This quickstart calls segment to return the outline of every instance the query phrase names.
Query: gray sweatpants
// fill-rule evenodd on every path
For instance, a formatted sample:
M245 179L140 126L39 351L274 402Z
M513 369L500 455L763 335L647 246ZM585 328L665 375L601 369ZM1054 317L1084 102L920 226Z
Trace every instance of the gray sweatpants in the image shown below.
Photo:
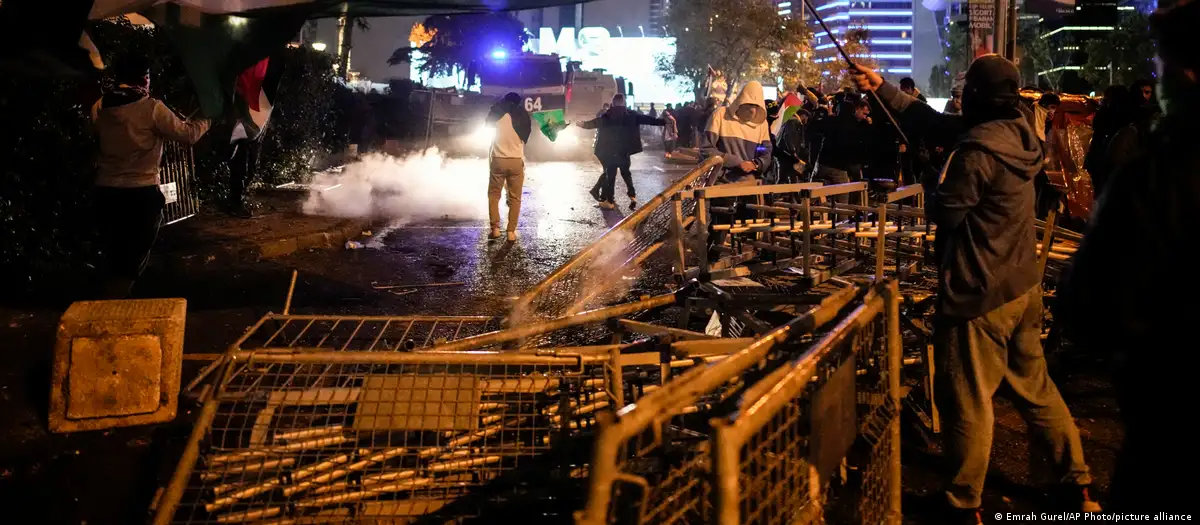
M1088 485L1091 479L1083 454L1079 432L1062 397L1048 374L1040 338L1042 315L1041 287L1040 286L978 318L967 320L939 320L934 329L935 390L939 410L944 419L946 452L952 475L946 492L951 505L961 508L978 508L988 467L993 435L993 396L1002 384L1007 383L1011 388L1013 401L1034 434L1046 444L1060 482L1065 484Z

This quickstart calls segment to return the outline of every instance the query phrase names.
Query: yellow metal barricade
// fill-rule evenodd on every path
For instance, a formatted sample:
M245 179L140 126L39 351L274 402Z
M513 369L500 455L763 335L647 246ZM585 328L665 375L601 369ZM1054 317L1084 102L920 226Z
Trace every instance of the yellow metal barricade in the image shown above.
M798 358L755 384L742 397L739 411L731 417L713 419L712 451L715 522L721 525L760 524L854 523L869 524L900 524L900 437L899 418L901 350L899 327L899 293L895 281L877 287L862 304Z
M829 296L813 309L718 361L687 370L651 393L615 413L602 413L596 418L599 424L590 470L585 507L575 515L579 524L637 523L641 524L704 523L711 519L710 469L711 457L706 418L731 411L731 400L744 393L754 377L763 375L786 361L795 345L783 344L797 341L830 321L862 294L863 289L851 285Z

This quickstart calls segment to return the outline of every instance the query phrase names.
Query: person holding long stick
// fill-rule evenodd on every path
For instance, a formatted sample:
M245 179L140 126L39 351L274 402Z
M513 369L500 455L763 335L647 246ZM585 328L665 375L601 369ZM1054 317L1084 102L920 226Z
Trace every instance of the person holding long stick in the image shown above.
M935 396L947 424L946 451L951 466L945 495L958 523L980 523L981 496L988 467L993 428L993 395L1007 383L1018 410L1049 447L1059 480L1058 502L1064 511L1100 512L1088 490L1092 481L1074 420L1048 372L1041 343L1042 297L1036 253L1033 180L1044 164L1041 144L1018 94L1020 75L1014 64L996 54L977 58L967 70L962 117L941 114L887 83L873 70L859 65L849 68L859 89L874 93L889 109L897 113L919 133L936 128L962 130L959 141L940 175L925 178L927 216L937 225L938 289L937 316L934 326Z

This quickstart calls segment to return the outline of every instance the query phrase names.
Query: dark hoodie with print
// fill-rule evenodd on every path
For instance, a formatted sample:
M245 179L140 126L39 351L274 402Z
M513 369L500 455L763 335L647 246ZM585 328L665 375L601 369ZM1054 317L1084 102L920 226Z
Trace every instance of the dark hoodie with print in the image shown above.
M962 130L960 138L940 180L926 180L926 214L938 226L936 252L939 259L939 309L943 315L960 318L977 318L1020 296L1038 284L1040 277L1036 263L1035 198L1033 180L1043 165L1042 146L1024 109L1009 117L970 125L960 116L942 114L886 83L876 91L881 99L902 116L902 121L925 129Z

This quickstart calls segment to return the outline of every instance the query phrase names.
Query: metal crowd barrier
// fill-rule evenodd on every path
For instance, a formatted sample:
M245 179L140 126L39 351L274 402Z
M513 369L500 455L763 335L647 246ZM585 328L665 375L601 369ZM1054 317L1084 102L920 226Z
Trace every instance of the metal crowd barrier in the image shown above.
M676 372L720 359L749 340L717 340L702 334L624 319L628 315L675 304L677 296L670 294L506 329L491 317L388 317L267 314L188 387L193 389L209 377L199 397L204 405L171 481L157 504L154 523L357 523L363 519L460 518L522 511L524 504L566 516L578 507L596 413L652 393ZM525 339L595 326L613 338L612 344L531 348L520 346Z
M193 158L193 152L191 147L177 142L165 142L160 169L161 183L160 188L165 198L166 202L163 212L164 224L171 224L194 216L199 210L199 198L193 187L195 183L195 172Z
M597 416L598 427L590 470L586 505L576 515L576 522L582 524L632 523L659 524L704 522L712 518L710 481L711 450L705 422L708 418L730 412L730 402L750 388L754 377L765 375L776 365L784 363L803 337L828 323L865 291L858 287L848 287L826 298L814 308L712 364L689 369L639 400L614 413L606 412Z
M696 199L694 220L700 231L712 231L712 237L695 237L690 250L699 258L698 266L689 269L682 263L676 265L679 278L725 279L798 266L813 286L847 272L861 264L866 258L856 238L873 235L877 224L867 221L867 214L876 209L836 202L835 197L856 196L861 201L868 187L864 181L824 186L819 183L804 183L769 185L727 185L677 193L675 199ZM687 247L680 243L676 248L678 259L685 262ZM739 219L742 209L754 212L756 219ZM735 205L727 200L735 198L757 200ZM679 215L675 223L689 222L693 218ZM763 203L767 197L773 198L769 204ZM721 221L714 220L715 216L725 216ZM848 215L852 220L841 220Z
M715 523L722 525L786 523L793 524L822 523L901 524L900 396L901 343L899 325L899 290L894 280L874 288L863 303L793 362L781 367L743 393L735 415L713 419L712 453Z
M518 324L529 319L562 317L589 307L614 300L614 290L620 293L617 283L639 271L642 264L668 242L672 235L678 236L690 227L690 222L685 225L672 224L672 218L691 213L692 201L672 202L672 196L682 191L706 186L714 180L723 162L720 157L711 157L695 168L612 227L595 242L587 246L516 300L511 324Z
M154 524L254 523L258 524L345 523L423 517L445 521L474 516L521 515L534 506L544 515L569 514L586 478L586 441L578 435L590 425L591 414L612 402L607 371L614 348L603 347L543 355L527 352L384 352L315 350L290 354L239 352L224 373L216 393L206 401L177 468L155 511Z

